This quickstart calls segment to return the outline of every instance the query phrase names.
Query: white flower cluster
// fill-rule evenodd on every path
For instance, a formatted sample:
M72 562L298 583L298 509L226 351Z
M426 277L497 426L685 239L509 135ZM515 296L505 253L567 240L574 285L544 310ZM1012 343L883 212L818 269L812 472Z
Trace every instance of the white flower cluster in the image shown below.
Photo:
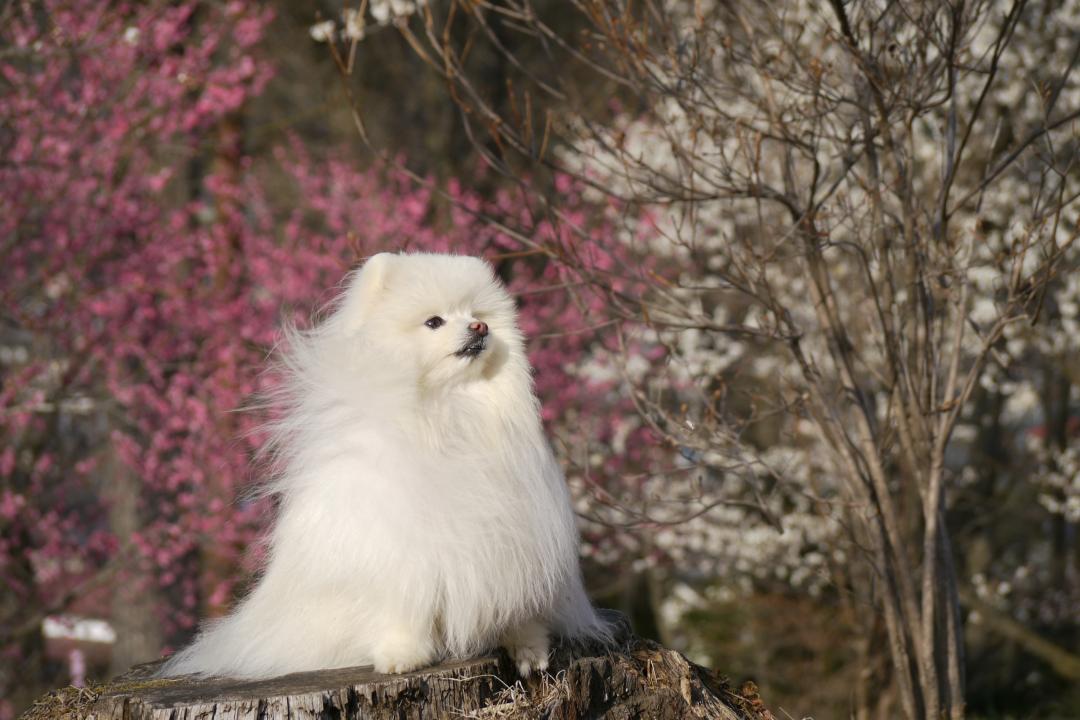
M367 29L366 18L359 8L346 8L341 12L340 21L330 19L321 21L310 26L309 33L313 41L321 43L331 42L339 38L346 41L358 41L364 39ZM386 26L396 22L406 20L426 5L426 0L370 0L367 7L368 13L377 26Z
M1049 512L1064 516L1070 522L1075 523L1080 522L1080 447L1074 446L1056 450L1049 448L1041 438L1034 438L1031 442L1033 453L1038 463L1034 471L1032 481L1040 488L1039 501Z
M415 13L425 5L426 0L372 0L369 7L372 16L379 25L386 25L396 20L407 18Z
M645 414L674 440L676 469L624 490L638 495L656 524L647 540L621 542L618 552L661 553L691 574L820 587L831 563L847 553L840 530L846 512L863 512L834 482L843 469L816 425L799 410L806 398L801 367L780 329L795 327L801 351L823 377L841 377L819 307L811 300L806 255L790 208L775 200L780 193L805 204L812 186L820 199L813 217L835 300L831 309L853 347L857 378L880 429L896 425L890 365L873 288L889 288L887 312L905 344L916 334L925 293L934 294L941 317L933 320L940 348L961 347L960 369L973 368L993 327L1003 329L980 379L982 391L1002 398L1001 422L1018 435L1044 420L1042 366L1065 363L1075 375L1080 351L1080 273L1051 277L1047 291L1016 304L1016 289L1040 284L1050 254L1063 251L1057 267L1080 267L1080 204L1069 201L1050 214L1043 209L1080 192L1080 177L1069 162L1078 141L1066 125L1025 149L1003 173L987 163L1065 113L1080 110L1080 73L1067 74L1080 25L1079 0L1048 5L1042 18L1022 15L1001 58L991 58L1005 16L987 7L965 34L955 87L946 97L940 50L906 14L887 3L846 3L856 29L875 24L891 35L881 71L902 84L925 72L927 99L915 117L899 105L889 122L912 129L898 149L887 148L888 138L864 139L868 128L855 108L870 93L839 37L831 4L806 0L786 4L782 17L762 3L758 22L731 31L713 3L668 1L680 52L643 60L657 101L640 114L624 114L607 128L570 120L572 139L560 156L565 165L617 197L648 207L651 223L626 223L622 240L629 249L681 269L676 279L647 298L650 324L638 339L665 347L661 363L635 362L599 351L576 368L583 377L612 379L623 393L639 391L652 402ZM948 188L952 203L947 237L921 243L922 262L939 269L935 287L921 288L898 274L890 254L906 242L901 197L889 195L877 217L862 151L872 145L880 172L911 173L913 233L933 238L942 188L959 141L952 115L965 118L980 113ZM1080 517L1077 451L1056 452L1033 478L1045 507L1076 522ZM949 455L949 477L971 484L964 467L982 419L964 413ZM764 483L770 489L764 501L786 530L780 535L753 506ZM981 101L991 63L998 74ZM602 513L604 508L583 500L583 510ZM686 59L702 47L711 49L693 62ZM716 413L716 391L726 402ZM927 23L945 28L945 17Z

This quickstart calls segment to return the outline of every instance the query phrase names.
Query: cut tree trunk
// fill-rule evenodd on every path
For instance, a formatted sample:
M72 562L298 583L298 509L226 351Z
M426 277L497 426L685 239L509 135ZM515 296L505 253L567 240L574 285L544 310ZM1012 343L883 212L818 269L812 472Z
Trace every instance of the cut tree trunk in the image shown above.
M159 663L138 666L111 683L88 689L66 688L42 698L23 716L23 720L368 720L432 720L436 718L484 718L514 720L545 718L572 720L580 718L649 719L716 718L722 720L775 720L760 700L751 682L736 690L722 677L653 642L627 636L619 647L609 651L572 653L567 647L555 651L549 671L527 679L519 678L505 653L464 661L450 662L403 675L383 675L365 667L300 673L262 681L181 678L164 680L150 677Z

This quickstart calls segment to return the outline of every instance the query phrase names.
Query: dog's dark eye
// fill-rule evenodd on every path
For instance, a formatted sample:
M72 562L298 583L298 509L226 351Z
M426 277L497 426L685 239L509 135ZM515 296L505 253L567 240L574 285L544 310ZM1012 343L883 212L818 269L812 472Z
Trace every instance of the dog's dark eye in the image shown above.
M433 330L438 328L445 324L445 320L438 316L433 316L425 321L425 325Z

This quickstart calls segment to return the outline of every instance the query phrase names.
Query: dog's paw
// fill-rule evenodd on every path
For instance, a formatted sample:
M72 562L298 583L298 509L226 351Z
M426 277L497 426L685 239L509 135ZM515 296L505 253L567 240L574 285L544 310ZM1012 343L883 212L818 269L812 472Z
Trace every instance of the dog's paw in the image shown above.
M526 677L534 672L542 672L548 668L548 659L549 649L546 642L542 647L526 646L521 646L509 649L511 656L521 676Z
M547 670L549 662L550 642L547 630L541 623L531 622L519 628L505 639L504 646L509 653L521 676L526 677L535 672Z
M387 674L396 674L409 672L433 663L435 654L430 644L413 639L407 639L399 637L382 642L375 650L373 661L375 672Z
M376 659L374 664L374 668L376 672L384 674L398 674L407 673L423 667L429 663L429 659L416 656L406 657L405 655L400 657L388 657Z

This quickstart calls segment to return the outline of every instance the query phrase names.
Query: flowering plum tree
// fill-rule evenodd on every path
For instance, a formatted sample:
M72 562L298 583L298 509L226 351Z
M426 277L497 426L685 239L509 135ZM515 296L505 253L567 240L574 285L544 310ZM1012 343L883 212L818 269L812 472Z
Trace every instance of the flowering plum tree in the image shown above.
M163 616L188 625L199 595L190 551L212 537L225 556L251 533L250 515L226 523L219 512L242 476L243 454L230 446L244 425L216 410L237 405L254 384L243 370L259 343L270 343L277 295L298 288L297 278L275 272L273 294L262 291L243 255L249 245L277 253L273 237L252 235L237 199L240 189L223 159L236 152L229 121L270 75L252 53L269 15L238 3L13 3L5 7L2 37L0 115L4 116L0 190L0 232L4 245L4 331L2 497L5 658L5 686L20 686L38 671L34 653L12 656L12 647L33 648L43 616L82 602L84 610L116 600L119 622L140 616L148 627L141 599L168 593L183 612ZM157 653L158 633L134 653ZM216 164L201 176L191 168L206 159Z
M765 546L797 586L830 587L862 609L867 634L882 618L893 686L906 717L964 716L964 642L959 599L977 582L958 574L951 515L983 511L970 492L979 441L990 431L985 402L999 397L1020 436L1052 405L1056 430L1032 441L1042 469L1033 479L1045 508L1061 517L1057 547L1074 542L1076 463L1066 444L1076 380L1047 382L1037 369L1061 365L1078 307L1069 271L1079 261L1075 132L1080 115L1078 3L802 2L783 3L575 2L577 27L529 0L490 2L450 2L444 12L426 8L398 26L408 41L446 81L479 154L513 182L523 168L567 174L618 208L622 229L614 264L594 262L594 238L551 191L532 200L540 215L503 229L567 266L569 283L602 299L596 321L611 320L618 351L597 344L576 368L588 376L607 371L636 402L638 421L673 450L652 480L598 509L608 524L627 517L658 529L651 543L707 572L747 570L739 550ZM497 96L485 92L469 59L478 38L485 38L515 74ZM1057 662L1034 637L1024 645L1070 678L1077 665ZM755 518L793 530L783 540L744 527ZM1071 565L1065 608L1077 603L1076 552L1062 550ZM868 715L871 696L864 673L855 711ZM557 227L550 241L535 238L539 222Z

